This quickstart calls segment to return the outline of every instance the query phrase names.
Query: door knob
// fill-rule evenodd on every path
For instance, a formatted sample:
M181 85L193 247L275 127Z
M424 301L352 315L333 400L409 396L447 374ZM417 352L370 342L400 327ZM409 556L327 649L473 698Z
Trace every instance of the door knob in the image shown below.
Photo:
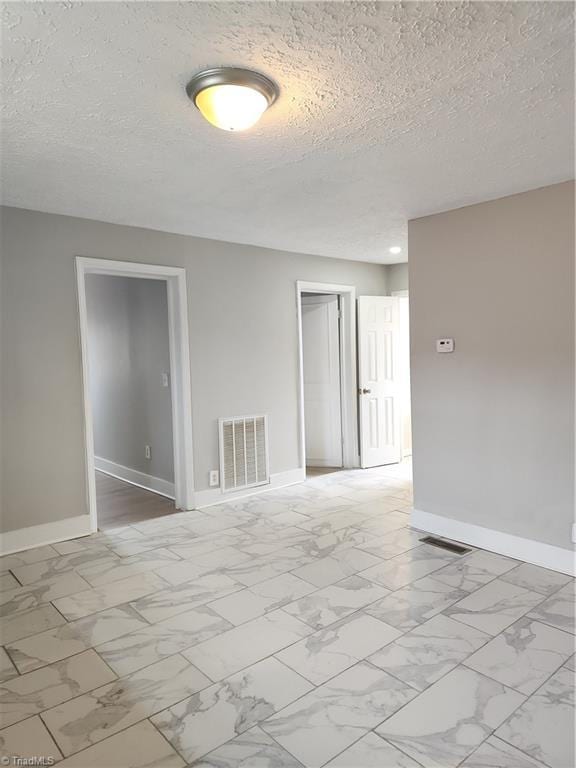
M363 389L359 389L359 394L367 394L371 393L371 389L365 388L361 388Z

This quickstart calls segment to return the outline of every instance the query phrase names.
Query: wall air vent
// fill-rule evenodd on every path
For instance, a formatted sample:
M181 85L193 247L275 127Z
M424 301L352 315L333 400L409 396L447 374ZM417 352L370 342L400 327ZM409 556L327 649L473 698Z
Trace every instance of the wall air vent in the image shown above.
M219 443L221 488L223 493L270 483L269 471L267 416L260 415L219 419Z

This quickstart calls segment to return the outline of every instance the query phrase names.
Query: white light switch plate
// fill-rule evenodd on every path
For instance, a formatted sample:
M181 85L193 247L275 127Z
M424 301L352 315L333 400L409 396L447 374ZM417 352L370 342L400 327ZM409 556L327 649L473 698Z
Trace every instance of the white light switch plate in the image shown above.
M436 351L439 353L450 353L454 351L454 338L443 338L436 340Z

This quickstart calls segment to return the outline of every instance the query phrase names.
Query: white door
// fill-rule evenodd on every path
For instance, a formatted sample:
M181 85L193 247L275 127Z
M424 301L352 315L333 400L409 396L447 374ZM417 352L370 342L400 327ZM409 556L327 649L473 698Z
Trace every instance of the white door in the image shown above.
M341 467L343 463L342 450L339 315L338 295L309 295L302 297L302 331L306 465L312 467Z
M358 331L360 438L360 460L363 468L399 462L401 458L400 400L398 363L399 319L399 299L395 297L359 297L358 302Z

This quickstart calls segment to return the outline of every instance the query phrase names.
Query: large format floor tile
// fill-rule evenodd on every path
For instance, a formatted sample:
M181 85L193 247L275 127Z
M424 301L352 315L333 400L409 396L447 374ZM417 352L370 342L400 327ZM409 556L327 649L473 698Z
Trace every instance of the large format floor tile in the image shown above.
M489 635L441 615L437 615L373 654L367 660L421 691L439 679L482 646L489 640Z
M264 720L279 709L308 692L313 687L301 677L273 658L268 658L239 673L190 697L152 717L152 721L179 753L189 762L196 760Z
M316 629L324 627L383 597L389 591L359 576L352 576L339 582L285 606L283 610L300 619Z
M364 613L357 613L322 630L316 632L303 640L295 643L288 648L276 654L277 658L316 685L320 685L375 651L391 642L401 634L398 630Z
M372 731L364 736L332 760L326 764L326 768L421 768L418 764L408 756L400 751Z
M492 635L496 635L544 600L543 595L497 579L486 585L446 610L446 614L460 621Z
M267 614L192 647L182 653L185 657L213 681L218 681L280 650L297 642L312 631L310 627L282 611L278 610Z
M0 728L8 726L42 712L47 709L114 680L116 676L100 657L93 651L87 651L70 658L7 681L0 689Z
M574 676L569 670L561 669L554 675L507 720L496 732L497 736L552 768L566 768L575 764L574 740L575 708Z
M264 730L309 768L317 768L338 754L407 703L417 694L414 690L369 663L360 662L274 715L262 724Z
M574 580L564 575L475 548L462 556L422 543L423 532L410 529L410 464L315 474L305 483L189 512L176 512L100 531L96 534L0 558L0 757L48 757L67 768L547 768L573 768Z
M421 693L417 698L378 727L376 731L426 768L455 768L485 740L525 699L522 695L470 670L458 668Z
M198 761L194 763L194 768L259 768L302 768L302 764L286 751L260 728L256 726L240 734L230 741L214 750Z
M168 743L149 721L145 720L58 763L60 768L184 768L185 762Z
M63 754L69 755L93 744L146 718L210 684L210 680L181 656L175 655L136 672L130 676L104 686L44 712L42 718L57 742Z
M523 618L508 628L466 660L465 664L475 670L523 693L530 694L540 687L548 678L568 660L575 650L575 637L570 634L531 619Z

